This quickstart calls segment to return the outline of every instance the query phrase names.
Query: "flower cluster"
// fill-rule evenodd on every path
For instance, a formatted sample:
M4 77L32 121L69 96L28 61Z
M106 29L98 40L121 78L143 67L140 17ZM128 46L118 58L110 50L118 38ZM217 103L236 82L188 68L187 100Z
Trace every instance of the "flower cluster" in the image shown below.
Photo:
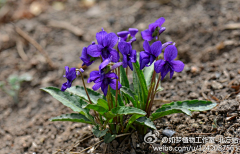
M117 33L117 35L114 33L107 33L102 27L102 31L96 33L96 38L98 45L94 42L87 47L83 48L81 57L79 58L83 61L83 65L90 66L99 56L103 62L99 67L99 71L92 71L88 80L88 83L93 82L96 84L92 87L96 92L100 87L106 97L109 85L114 90L121 88L121 84L118 80L118 76L113 70L122 65L124 69L129 67L133 72L133 65L137 60L137 51L132 49L132 44L136 39L136 34L138 33L138 29L130 27L128 31L122 31ZM177 56L177 49L174 42L167 42L163 44L159 40L160 35L166 28L161 26L166 20L162 17L152 23L151 23L147 29L141 32L142 38L145 40L143 44L144 51L140 52L139 59L140 66L140 70L146 67L151 66L154 62L154 68L156 73L161 73L162 81L169 71L171 79L174 73L175 72L180 72L183 70L184 66L183 62L174 60ZM75 68L69 69L66 65L66 74L67 82L62 85L62 91L63 91L70 87L73 81L76 77ZM164 51L164 59L159 59L159 55ZM155 37L156 41L150 45L149 41L153 40ZM119 53L121 53L123 59L120 59ZM117 50L113 48L117 45ZM108 65L114 65L111 67Z
M104 136L104 143L110 143L118 135L136 130L139 134L144 135L147 133L147 126L151 129L157 129L153 121L165 115L176 113L185 113L189 115L191 112L190 108L201 111L210 109L218 105L209 101L197 100L172 102L163 106L151 113L154 100L156 93L162 88L159 88L160 81L164 79L170 71L170 79L175 72L181 72L184 68L184 63L178 60L174 60L177 56L178 52L174 42L169 42L163 43L159 41L160 35L166 28L161 26L165 20L162 16L161 18L149 25L148 29L141 32L142 38L144 39L143 50L139 54L133 49L132 45L136 40L136 35L139 29L131 28L127 31L118 32L117 35L113 33L108 33L103 29L96 34L96 43L94 42L87 47L84 47L80 58L83 62L83 65L90 66L99 58L101 62L99 69L91 72L87 82L94 82L92 90L87 88L84 81L83 74L84 71L81 67L80 69L65 67L66 73L64 76L68 81L62 85L61 91L57 88L53 87L42 88L66 106L72 109L75 113L61 115L57 117L51 118L51 121L69 121L86 123L93 125L93 134L99 138ZM77 76L81 76L83 85L70 88L73 82ZM128 80L128 67L132 70L133 79L131 84ZM165 113L166 108L172 108L172 112ZM104 95L100 94L97 90L101 88ZM65 90L69 88L67 92L61 92ZM90 111L94 112L93 116ZM129 119L129 114L132 117ZM185 107L182 106L183 102Z

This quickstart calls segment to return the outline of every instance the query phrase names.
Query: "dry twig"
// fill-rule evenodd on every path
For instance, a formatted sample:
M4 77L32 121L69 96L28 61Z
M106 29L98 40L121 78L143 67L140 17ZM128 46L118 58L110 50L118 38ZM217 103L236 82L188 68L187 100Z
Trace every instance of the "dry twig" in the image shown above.
M23 44L21 40L19 38L16 43L17 49L17 51L19 55L23 60L23 61L27 61L28 59L28 57L24 51L23 46Z
M77 153L78 152L73 152L75 153L71 152L69 153L76 154L80 154L84 152L89 149L90 149L95 146L101 143L102 142L104 141L102 140L100 140L100 141L89 147ZM124 133L126 134L121 134L116 136L116 138L128 135L132 134L130 133Z
M77 36L81 36L83 35L83 31L77 27L69 23L70 22L62 21L51 20L48 22L48 26L56 28L59 28L67 30L71 32Z
M80 140L72 146L69 150L69 152L75 147L76 147L82 142L92 137L94 135L91 135L87 137Z
M28 41L45 57L47 62L51 68L55 68L53 64L53 63L49 57L47 53L40 45L40 44L37 43L34 39L21 29L19 27L15 26L15 29L18 34Z

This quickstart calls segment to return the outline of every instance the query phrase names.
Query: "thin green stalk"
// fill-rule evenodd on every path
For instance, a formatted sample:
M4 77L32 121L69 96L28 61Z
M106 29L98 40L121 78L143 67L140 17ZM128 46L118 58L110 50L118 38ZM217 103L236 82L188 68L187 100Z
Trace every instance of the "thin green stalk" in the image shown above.
M90 104L92 104L92 103L87 90L86 87L84 80L83 75L81 71L79 71L81 76L81 77L84 87L86 93ZM97 122L100 124L101 124L98 114L97 114L95 110L94 113L96 117Z

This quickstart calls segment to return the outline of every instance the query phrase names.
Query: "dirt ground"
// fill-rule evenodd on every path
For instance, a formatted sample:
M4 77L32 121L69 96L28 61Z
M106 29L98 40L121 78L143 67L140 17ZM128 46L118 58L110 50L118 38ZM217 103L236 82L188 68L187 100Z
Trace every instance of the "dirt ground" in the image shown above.
M72 112L48 94L39 89L43 87L50 86L60 87L66 81L62 76L66 65L70 67L80 67L82 63L80 59L82 48L95 41L95 34L100 31L102 27L108 32L116 32L133 28L137 28L141 31L147 28L149 24L153 22L160 17L164 17L166 30L161 36L161 42L174 41L178 49L178 58L186 64L183 72L174 74L171 80L167 77L162 82L163 91L158 94L153 109L157 108L165 102L192 99L209 100L217 102L218 106L208 112L194 112L191 117L183 114L174 114L154 121L160 134L159 140L153 145L146 144L133 134L120 143L116 141L108 145L108 149L104 149L105 145L101 144L93 153L132 153L154 153L152 146L162 144L161 139L165 136L161 133L166 128L176 131L175 137L223 137L240 138L240 115L239 110L240 96L239 92L240 88L240 0L162 0L156 1L150 0L140 1L114 0L110 1L80 0L61 0L57 1L49 0L10 0L5 3L0 0L0 81L5 81L12 74L20 75L28 72L33 78L30 82L24 82L21 86L18 103L14 104L13 99L0 90L0 154L39 154L72 152L78 152L98 142L100 140L91 136L91 126L79 123L65 122L49 122L48 118ZM137 42L132 47L139 52L143 50L142 45L143 41L139 32L137 36ZM164 153L221 153L201 150L194 152L183 150L178 152L167 151ZM86 80L91 71L98 68L98 64L86 68L84 74ZM222 153L240 153L240 149L234 148L226 148ZM177 143L169 145L177 147L190 144ZM235 145L240 148L239 143L223 143L227 145ZM222 145L216 139L211 145ZM81 85L81 80L76 80L73 85ZM84 138L89 136L89 139L79 142ZM91 87L92 83L86 86ZM199 145L208 145L204 143Z

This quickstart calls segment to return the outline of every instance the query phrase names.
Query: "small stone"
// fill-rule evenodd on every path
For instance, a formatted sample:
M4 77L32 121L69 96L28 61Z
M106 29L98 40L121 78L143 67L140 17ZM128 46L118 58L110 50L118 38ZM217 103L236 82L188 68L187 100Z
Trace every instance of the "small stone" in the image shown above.
M196 92L192 92L189 94L189 98L194 99L198 98L199 96Z
M192 114L192 118L197 118L200 113L201 112L193 112Z
M199 67L195 66L191 66L191 73L198 73L200 71Z
M162 135L163 134L169 137L173 136L175 133L175 131L168 129L166 129L162 131Z
M222 89L223 87L224 86L220 83L216 81L213 81L211 85L213 89L218 90L218 89Z

